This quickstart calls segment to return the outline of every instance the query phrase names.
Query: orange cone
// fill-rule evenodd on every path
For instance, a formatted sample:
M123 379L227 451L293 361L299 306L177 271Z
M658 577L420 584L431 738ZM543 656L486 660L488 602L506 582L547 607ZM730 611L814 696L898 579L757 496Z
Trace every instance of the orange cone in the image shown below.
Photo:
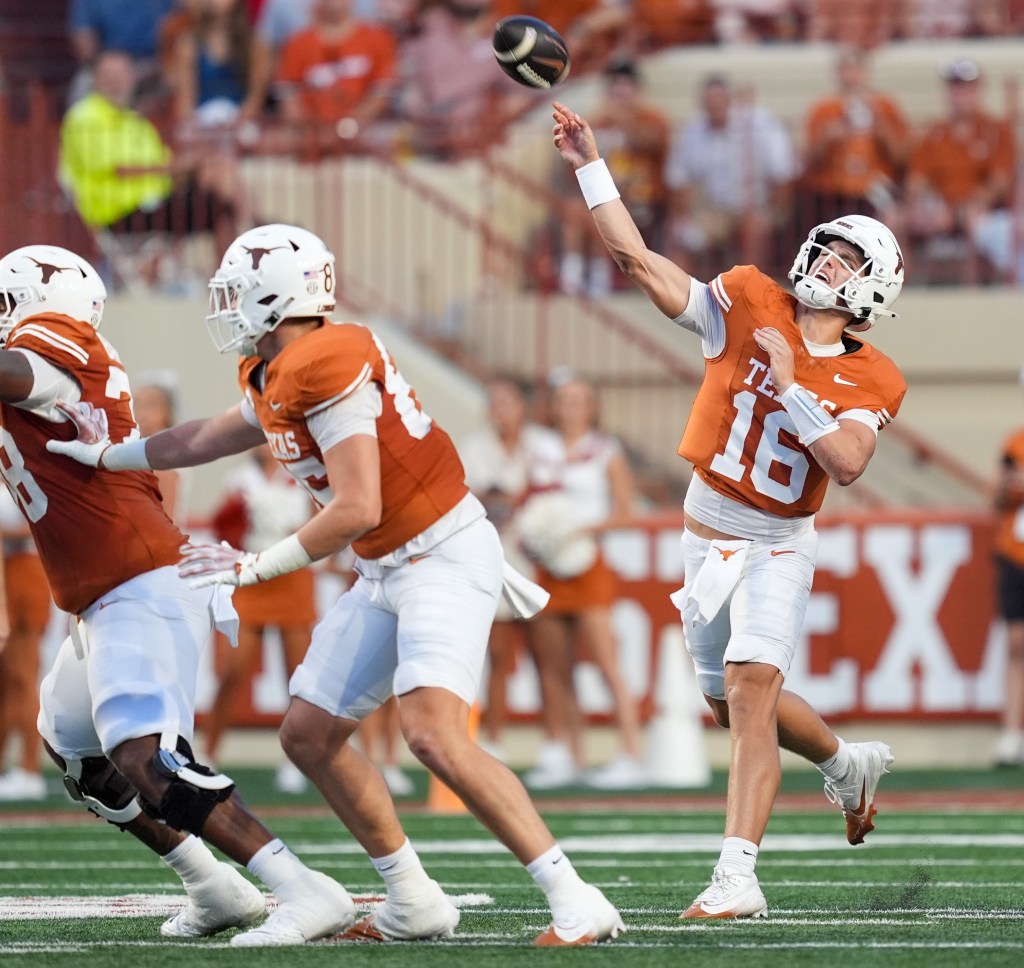
M427 801L427 808L431 813L444 814L460 814L469 813L468 809L459 796L431 772L429 779ZM478 731L480 715L478 705L474 704L470 711L468 727L470 738L475 741Z

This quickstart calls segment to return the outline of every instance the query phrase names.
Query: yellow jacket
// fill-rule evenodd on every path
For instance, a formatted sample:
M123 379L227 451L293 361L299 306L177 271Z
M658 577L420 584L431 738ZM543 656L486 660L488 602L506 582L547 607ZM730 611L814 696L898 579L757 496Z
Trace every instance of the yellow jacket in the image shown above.
M94 227L107 226L135 210L156 208L172 191L173 183L169 174L155 173L125 176L117 174L117 169L124 167L159 167L169 165L172 153L150 121L133 110L121 108L94 91L68 110L62 122L59 165L61 181L71 193L80 215L87 224Z

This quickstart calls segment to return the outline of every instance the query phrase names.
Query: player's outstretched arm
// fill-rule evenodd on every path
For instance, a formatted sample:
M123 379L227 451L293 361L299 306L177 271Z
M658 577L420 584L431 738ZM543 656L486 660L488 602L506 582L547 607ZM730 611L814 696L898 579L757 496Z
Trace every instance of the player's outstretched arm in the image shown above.
M553 142L561 157L575 168L585 198L603 242L619 267L648 297L657 308L673 320L685 310L689 298L691 276L671 261L648 248L637 226L620 198L611 175L600 157L593 132L584 118L560 102L553 102Z
M87 465L109 470L162 470L200 465L233 454L242 452L265 442L262 430L249 424L242 415L241 404L213 417L188 422L149 437L112 443L107 432L107 423L104 411L81 403L73 405L58 401L57 405L76 427L77 438L69 441L53 440L47 441L47 449Z
M233 548L226 543L187 545L181 549L183 557L178 567L182 578L190 579L193 588L216 584L246 586L269 580L341 551L379 524L382 511L378 441L374 436L359 434L345 439L329 449L323 456L332 498L314 517L295 533L259 553L244 552Z
M145 440L145 452L151 468L157 470L196 466L248 450L267 442L262 429L249 423L242 414L242 408L239 404L217 415L184 423L153 435Z

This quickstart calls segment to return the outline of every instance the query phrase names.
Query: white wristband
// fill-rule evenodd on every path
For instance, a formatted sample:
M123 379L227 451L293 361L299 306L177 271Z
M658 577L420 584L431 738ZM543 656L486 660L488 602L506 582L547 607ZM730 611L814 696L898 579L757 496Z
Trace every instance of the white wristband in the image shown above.
M838 421L828 413L806 388L797 383L792 383L780 397L780 401L794 421L800 442L807 447L823 437L840 429Z
M146 454L146 442L148 438L137 438L108 446L101 454L99 464L101 468L114 471L153 470Z
M252 567L258 581L266 581L283 574L297 570L310 564L312 559L301 543L297 534L293 534L255 555Z
M620 194L617 188L604 160L600 158L579 168L575 172L586 202L590 210L599 205L619 198Z

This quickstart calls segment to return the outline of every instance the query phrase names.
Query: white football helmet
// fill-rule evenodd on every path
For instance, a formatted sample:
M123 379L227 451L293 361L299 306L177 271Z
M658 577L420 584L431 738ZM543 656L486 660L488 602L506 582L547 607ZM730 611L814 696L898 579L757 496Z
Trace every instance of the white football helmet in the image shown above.
M851 312L854 318L847 328L857 332L869 329L879 316L898 317L890 308L901 291L904 280L904 261L896 236L881 222L868 216L850 215L814 226L800 249L789 274L797 299L806 306L818 309L835 308ZM837 289L831 288L821 279L811 275L812 268L828 245L837 238L854 245L862 254L865 262L859 267L846 266L852 271L851 277Z
M285 224L270 224L251 229L240 236L229 246L218 269L210 281L210 311L206 318L209 333L219 353L235 350L245 356L256 355L256 342L288 318L326 316L335 310L335 258L322 239L305 229Z
M105 285L93 267L85 260L71 251L52 245L31 245L14 250L0 260L0 346L4 345L12 328L28 317L46 313L65 315L99 328L107 295Z

